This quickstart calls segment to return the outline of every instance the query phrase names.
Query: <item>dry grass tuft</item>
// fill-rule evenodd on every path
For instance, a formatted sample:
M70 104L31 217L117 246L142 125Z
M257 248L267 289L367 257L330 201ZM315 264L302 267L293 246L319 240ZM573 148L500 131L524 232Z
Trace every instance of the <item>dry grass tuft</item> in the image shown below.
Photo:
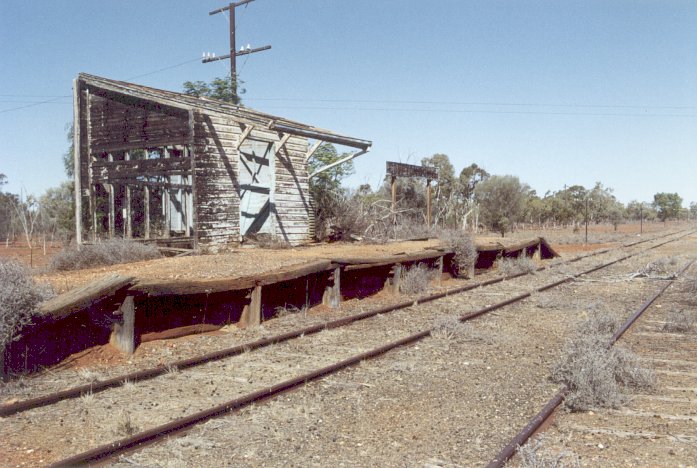
M601 324L582 324L577 333L568 341L563 350L562 357L552 368L552 381L565 384L571 389L565 400L567 406L572 410L577 411L604 407L617 408L626 401L626 394L633 389L649 389L655 385L655 376L651 371L642 367L637 356L630 352L617 347L607 348L608 334L586 333L579 330L591 330L605 327Z
M469 277L472 273L478 257L478 253L472 237L469 233L461 230L456 230L444 230L439 233L439 238L449 247L455 252L453 260L453 264L455 268L457 276Z
M505 276L511 276L522 273L533 273L537 270L537 266L533 259L524 255L516 258L504 257L497 260L496 267L499 272Z
M665 324L663 325L662 330L667 332L682 333L689 333L693 331L695 323L695 316L691 311L685 310L673 310L669 315Z
M154 259L162 257L155 246L128 240L118 239L114 239L96 244L80 246L80 251L75 245L64 249L53 257L49 264L49 269L55 271L67 271L74 270Z
M530 440L524 445L518 448L518 454L523 468L561 468L569 466L575 467L579 467L580 463L577 455L571 452L565 451L557 453L551 453L543 447L545 441L544 437L540 437L535 440Z
M431 282L437 279L439 273L438 270L428 268L425 264L420 263L402 271L400 286L400 291L405 294L418 294L426 292L429 288Z
M475 329L470 323L461 321L459 316L438 317L434 322L431 332L431 337L438 340L453 341L458 343L471 342L490 343L489 339L483 334Z
M279 237L275 235L260 233L247 237L247 239L260 248L276 250L279 250L292 248L292 245L286 240Z
M40 303L52 296L52 291L48 286L38 285L34 282L28 270L23 266L14 260L0 259L0 354L13 341L19 339L18 335L24 327L30 325Z
M277 318L281 318L293 315L298 315L304 318L307 316L308 309L307 304L300 308L292 305L287 305L280 307L275 308L275 315Z
M139 429L132 421L130 413L126 411L127 412L122 413L117 421L116 430L117 435L122 436L131 436L137 433Z

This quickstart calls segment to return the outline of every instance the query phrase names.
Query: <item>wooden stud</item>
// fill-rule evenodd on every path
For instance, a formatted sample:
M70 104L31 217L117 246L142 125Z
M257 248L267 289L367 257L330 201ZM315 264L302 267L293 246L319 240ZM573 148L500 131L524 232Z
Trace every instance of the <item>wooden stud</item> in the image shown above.
M93 173L93 165L94 159L91 148L91 102L89 90L87 88L84 92L85 96L86 115L85 115L87 135L86 136L87 148L86 155L88 159L88 176L89 198L89 208L91 223L91 238L92 242L96 242L97 238L97 224L96 201L96 190Z
M151 234L150 233L150 190L148 186L145 186L143 195L144 213L144 238L149 239Z
M129 185L126 185L125 189L126 207L125 231L126 238L132 238L132 210L131 189ZM126 151L124 157L125 161L130 161L130 152Z
M323 296L322 303L327 306L334 309L339 307L341 301L340 282L340 276L341 268L337 266L330 275L330 283L325 289Z
M76 236L76 242L79 247L82 243L82 210L81 163L80 165L81 157L80 110L79 106L80 96L79 82L76 77L73 81L73 157L74 183L75 222ZM0 360L0 373L2 373L1 366L2 362Z
M164 229L163 238L170 238L171 226L171 216L170 197L170 193L168 189L164 189L162 195L163 211L165 219L164 225ZM170 157L169 150L165 147L163 151L164 158L167 159ZM170 182L170 178L165 176L165 182L168 183Z
M249 304L244 306L240 322L243 327L252 327L260 325L261 321L261 300L262 286L258 285L252 289L247 297L250 301Z
M119 317L118 322L114 324L110 339L110 343L123 352L127 354L132 354L135 350L135 305L133 296L126 296L126 297L116 313Z
M108 192L108 238L110 239L114 238L115 232L115 190L113 184L108 184L107 188ZM108 161L113 161L113 155L110 153L108 153Z
M198 197L196 193L196 170L195 147L195 118L194 113L191 109L188 113L189 139L189 151L191 175L191 203L192 207L197 207L197 201ZM191 219L193 240L192 245L194 249L198 249L198 230L197 226L198 212L197 208L192 208Z

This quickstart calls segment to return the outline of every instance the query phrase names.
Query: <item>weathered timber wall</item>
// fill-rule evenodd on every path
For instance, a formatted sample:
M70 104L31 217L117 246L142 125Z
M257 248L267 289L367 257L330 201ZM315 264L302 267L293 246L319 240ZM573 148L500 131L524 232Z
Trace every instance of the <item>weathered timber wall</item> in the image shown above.
M199 243L214 250L218 246L234 242L239 242L240 190L238 179L239 154L236 148L241 130L240 126L228 116L196 113L194 119L195 190L196 194L197 229Z

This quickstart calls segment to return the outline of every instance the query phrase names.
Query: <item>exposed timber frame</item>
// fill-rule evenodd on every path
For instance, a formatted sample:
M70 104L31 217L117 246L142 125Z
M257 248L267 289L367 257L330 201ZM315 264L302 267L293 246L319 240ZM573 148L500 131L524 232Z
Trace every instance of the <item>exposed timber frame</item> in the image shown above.
M245 241L248 235L270 234L295 245L312 240L314 214L309 189L309 181L312 176L350 160L368 151L373 142L342 135L326 130L228 103L84 74L80 74L74 83L74 117L76 204L76 224L78 243L119 236L171 246L216 250L220 247ZM359 151L309 175L308 161L324 141L359 149ZM240 182L243 152L251 181ZM247 218L243 234L242 210ZM260 170L265 179L257 180Z

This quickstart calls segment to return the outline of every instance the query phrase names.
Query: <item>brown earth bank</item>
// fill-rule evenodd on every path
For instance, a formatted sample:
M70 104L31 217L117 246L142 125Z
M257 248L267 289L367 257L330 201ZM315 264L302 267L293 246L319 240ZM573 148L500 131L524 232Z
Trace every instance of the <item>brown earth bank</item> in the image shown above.
M445 332L311 384L295 391L203 425L170 440L124 456L116 464L156 466L217 466L225 463L237 466L468 466L485 464L538 410L557 389L548 379L549 370L572 326L593 310L628 315L656 289L655 281L631 277L650 261L675 255L683 265L685 252L694 251L697 241L694 236L642 254L545 293L537 293L522 302L487 315L450 334ZM143 430L342 359L456 316L518 295L539 286L626 254L616 252L548 270L364 321L339 329L326 331L181 372L175 370L157 378L5 418L0 426L0 459L7 465L42 465L120 437L132 430ZM96 369L84 364L58 369L3 387L3 399L26 398L144 366L163 363L345 315L400 299L382 294L369 300L344 302L339 310L289 314L250 330L224 329L217 335L200 335L145 344L127 362L110 362L107 353L100 358L108 361ZM245 443L229 443L242 435Z

